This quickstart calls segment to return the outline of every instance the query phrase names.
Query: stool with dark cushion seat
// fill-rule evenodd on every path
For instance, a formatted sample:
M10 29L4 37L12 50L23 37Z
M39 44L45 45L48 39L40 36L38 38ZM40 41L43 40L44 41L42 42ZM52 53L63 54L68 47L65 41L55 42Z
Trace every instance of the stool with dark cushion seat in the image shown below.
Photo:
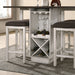
M75 28L75 20L68 20L64 21L58 22L52 25L52 27L57 28Z
M22 20L10 21L6 22L6 26L29 26L29 20L27 18L26 20Z
M24 20L10 21L6 22L6 48L7 52L6 55L7 53L6 59L8 62L9 58L9 53L22 54L23 54L23 63L25 63L26 55L26 49L25 51L26 47L26 27L29 27L29 20L28 19ZM16 49L12 51L10 50L9 49L9 29L13 29L16 30L16 41L15 39L16 43ZM19 31L17 30L21 30L22 31L22 35L23 35L21 39L23 40L22 45L23 49L22 47L23 50L17 50L18 48L18 33ZM12 40L12 39L11 38L11 40Z
M52 25L52 28L54 28L54 66L56 66L57 62L57 57L60 57L62 61L64 57L65 58L73 58L74 60L74 68L75 68L75 20L65 20L67 21L58 22ZM73 49L65 49L64 46L65 44L63 42L63 38L64 34L62 34L66 32L69 32L74 33L74 37L73 41L74 45L73 47L74 47ZM57 49L57 43L58 45L57 37L55 37L59 35L57 33L59 30L60 34L60 40L59 40L61 43L61 45L59 49ZM64 44L64 45L63 46L63 44Z

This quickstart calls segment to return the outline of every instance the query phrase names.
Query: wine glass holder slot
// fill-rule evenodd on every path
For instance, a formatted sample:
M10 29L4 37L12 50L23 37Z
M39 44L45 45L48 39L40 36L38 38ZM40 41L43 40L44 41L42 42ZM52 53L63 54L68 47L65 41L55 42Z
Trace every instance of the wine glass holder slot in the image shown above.
M32 14L36 14L34 15L39 14L46 14L44 15L49 14L49 11L32 11Z

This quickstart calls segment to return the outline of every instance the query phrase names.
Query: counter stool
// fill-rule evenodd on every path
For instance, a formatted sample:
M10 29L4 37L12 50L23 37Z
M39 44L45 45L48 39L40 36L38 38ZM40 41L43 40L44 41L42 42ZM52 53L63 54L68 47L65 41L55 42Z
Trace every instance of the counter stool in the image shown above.
M25 63L26 57L26 27L29 27L29 20L28 19L24 20L10 21L6 22L6 60L9 61L9 53L22 54L23 54L23 63ZM16 41L15 39L16 43L16 49L12 51L10 50L9 49L9 29L13 29L16 30ZM18 48L18 33L19 31L17 30L21 30L23 34L22 33L23 37L22 35L23 38L20 38L24 41L22 43L23 47L22 45L22 50L19 51ZM11 40L12 40L12 39L11 38Z
M73 66L75 69L75 20L65 20L67 21L58 22L52 25L52 26L54 29L54 66L58 65L57 64L57 59L58 57L62 59L65 58L73 58L74 66ZM68 50L65 49L63 45L64 45L63 40L64 33L63 35L63 33L66 32L72 32L74 35L73 43L74 43L73 49L69 49L71 50L68 49ZM58 36L57 31L59 31L61 35L60 36L61 44L60 48L57 48L57 39L56 41L57 37L55 36Z

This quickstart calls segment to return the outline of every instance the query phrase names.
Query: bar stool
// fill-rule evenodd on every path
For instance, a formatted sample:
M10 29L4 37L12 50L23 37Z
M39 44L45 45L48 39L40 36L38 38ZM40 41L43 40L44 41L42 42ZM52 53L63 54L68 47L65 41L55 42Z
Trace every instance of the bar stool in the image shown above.
M9 53L22 54L23 54L23 63L25 63L26 57L26 28L29 27L29 20L28 19L24 20L10 21L6 22L6 60L9 61ZM16 41L15 39L16 43L16 49L12 51L10 50L9 49L9 29L13 29L16 30ZM22 50L19 51L18 48L18 33L19 31L17 30L21 30L23 32L23 36L22 37L24 38L20 38L24 41L22 43L23 47L22 45ZM12 40L12 39L11 38L11 40Z
M52 26L54 29L54 66L58 65L57 64L57 59L58 57L61 58L62 61L64 57L65 58L73 58L74 64L73 68L74 67L75 69L75 24L75 20L68 20L66 21L58 22L52 25ZM74 40L73 38L74 47L73 45L74 48L72 49L68 49L67 51L64 47L63 38L65 32L72 32L74 35ZM60 33L60 40L59 40L61 43L59 46L59 48L57 48L58 41L57 42L57 37L55 36L58 36L57 31L61 32Z

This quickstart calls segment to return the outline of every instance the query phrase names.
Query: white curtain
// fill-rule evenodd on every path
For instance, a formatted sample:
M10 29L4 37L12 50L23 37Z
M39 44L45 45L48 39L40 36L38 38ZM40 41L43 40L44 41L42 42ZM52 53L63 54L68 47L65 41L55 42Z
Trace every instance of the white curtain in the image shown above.
M7 18L8 16L8 9L7 8L3 8L3 6L9 5L9 2L11 1L7 0L0 0L0 19L3 18Z

